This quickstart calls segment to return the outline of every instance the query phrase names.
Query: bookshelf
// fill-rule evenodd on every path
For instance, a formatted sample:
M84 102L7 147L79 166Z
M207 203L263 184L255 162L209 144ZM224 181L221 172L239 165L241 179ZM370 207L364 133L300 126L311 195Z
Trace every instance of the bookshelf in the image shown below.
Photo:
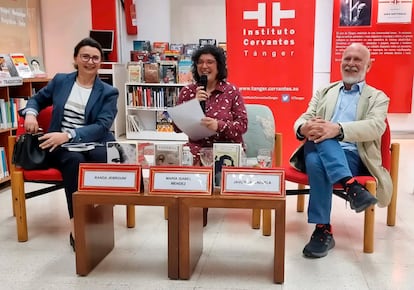
M5 168L1 162L0 164L2 165L0 175L0 186L11 179L5 172L6 167L8 171L10 167L11 152L12 154L13 148L8 148L8 137L11 136L16 129L17 119L17 110L21 108L24 104L20 101L26 100L48 83L49 79L45 78L28 78L21 81L22 82L11 85L0 85L0 99L4 101L6 110L10 113L6 113L7 117L7 122L1 125L0 132L0 147L4 147L5 157ZM16 107L13 113L11 112L14 105ZM10 104L15 100L13 106Z
M127 139L159 141L171 141L186 142L189 138L183 133L157 131L157 116L168 108L174 106L177 100L180 89L185 86L184 84L154 83L145 83L127 82L125 85L125 105L126 119L125 123ZM131 124L131 118L135 121L139 128L140 129L135 129Z
M110 62L103 62L98 72L98 73L101 80L115 87L119 90L119 95L117 105L118 112L111 129L114 133L116 139L126 134L126 130L125 123L126 125L125 116L125 98L123 97L125 94L125 84L127 80L127 72L126 65L118 63Z

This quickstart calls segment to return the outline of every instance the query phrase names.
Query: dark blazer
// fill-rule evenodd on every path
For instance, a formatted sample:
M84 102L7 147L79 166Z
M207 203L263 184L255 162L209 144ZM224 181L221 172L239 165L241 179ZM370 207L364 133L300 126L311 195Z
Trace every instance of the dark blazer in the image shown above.
M70 142L104 142L114 140L114 136L110 131L112 124L117 113L117 99L119 94L118 89L105 83L97 77L95 80L90 96L85 108L85 127L75 129L76 133L75 138ZM39 112L44 108L53 104L52 116L50 126L47 132L61 132L61 125L64 112L64 108L72 88L76 80L77 72L66 74L58 74L43 88L31 98L28 101L23 113L24 115L28 108Z

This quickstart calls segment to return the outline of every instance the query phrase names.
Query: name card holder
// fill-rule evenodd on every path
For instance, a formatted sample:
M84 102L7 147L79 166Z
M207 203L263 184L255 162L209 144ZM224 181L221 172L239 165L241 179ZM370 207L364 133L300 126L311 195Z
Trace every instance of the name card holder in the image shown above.
M212 167L190 166L192 167L155 166L150 167L149 182L149 195L212 195Z
M270 197L268 196L285 197L285 186L284 177L285 175L284 170L272 168L260 168L256 169L252 168L230 167L223 167L222 172L221 195L242 195L263 196Z
M96 163L81 163L79 167L79 174L78 191L121 192L139 193L143 182L141 178L142 174L140 165L136 164L118 164Z

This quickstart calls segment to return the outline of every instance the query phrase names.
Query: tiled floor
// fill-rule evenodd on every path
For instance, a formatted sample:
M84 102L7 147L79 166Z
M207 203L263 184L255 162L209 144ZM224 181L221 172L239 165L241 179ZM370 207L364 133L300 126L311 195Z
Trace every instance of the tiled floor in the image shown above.
M397 225L393 227L385 226L386 210L381 208L376 210L375 233L375 252L371 254L362 254L363 214L355 214L340 198L334 198L332 221L337 246L325 258L314 260L303 258L301 252L313 229L306 221L306 214L295 212L295 197L288 197L287 205L285 283L280 285L272 284L273 246L273 237L263 237L260 231L250 229L250 210L210 209L208 226L204 230L204 252L192 278L187 281L175 281L167 279L167 267L166 263L167 245L166 233L167 223L163 218L163 209L159 207L137 207L137 228L128 230L125 226L125 206L115 206L115 248L87 277L78 277L75 273L75 256L69 245L69 229L64 193L60 191L32 199L27 202L29 241L21 244L16 241L15 221L12 215L10 189L0 191L0 288L5 289L319 289L414 289L414 277L414 140L398 140L401 144L401 151L397 219Z

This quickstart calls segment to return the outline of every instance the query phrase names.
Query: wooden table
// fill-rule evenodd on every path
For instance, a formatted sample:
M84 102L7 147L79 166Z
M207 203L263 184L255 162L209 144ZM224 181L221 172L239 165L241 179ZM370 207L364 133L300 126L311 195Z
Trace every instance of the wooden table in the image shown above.
M85 276L109 254L114 247L114 228L113 205L135 205L164 206L168 206L168 277L172 279L179 279L179 274L178 225L178 199L174 196L152 196L136 193L106 192L76 192L73 197L74 207L74 216L76 243L76 272L78 275Z
M254 208L261 209L275 209L274 257L274 283L284 283L285 243L285 197L273 197L247 196L223 196L216 194L209 196L180 196L179 207L179 275L180 279L189 279L202 253L203 247L203 208L241 208L250 209Z

